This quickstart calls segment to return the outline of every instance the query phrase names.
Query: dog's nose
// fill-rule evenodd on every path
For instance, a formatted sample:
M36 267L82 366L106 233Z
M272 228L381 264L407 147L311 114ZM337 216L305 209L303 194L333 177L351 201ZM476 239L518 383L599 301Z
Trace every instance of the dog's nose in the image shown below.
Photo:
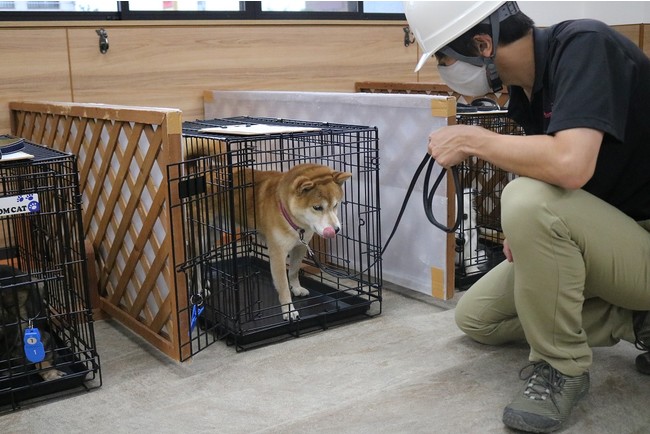
M338 234L340 231L340 227L336 227L335 230L336 233Z

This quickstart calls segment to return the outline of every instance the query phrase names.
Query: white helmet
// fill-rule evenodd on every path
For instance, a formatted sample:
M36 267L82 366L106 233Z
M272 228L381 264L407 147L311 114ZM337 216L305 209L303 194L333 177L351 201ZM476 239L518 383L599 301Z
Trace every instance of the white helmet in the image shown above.
M409 1L404 4L405 14L411 31L414 35L424 53L421 57L416 67L415 72L419 71L429 58L436 52L488 17L506 2L502 1Z

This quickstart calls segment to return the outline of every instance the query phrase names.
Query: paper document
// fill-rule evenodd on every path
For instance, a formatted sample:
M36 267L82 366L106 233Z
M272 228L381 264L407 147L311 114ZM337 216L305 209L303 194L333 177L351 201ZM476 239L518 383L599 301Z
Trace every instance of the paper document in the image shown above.
M293 126L270 125L262 124L244 124L240 125L233 125L217 127L211 127L199 129L198 131L204 133L226 134L247 136L252 135L281 134L320 131L320 128Z
M3 162L15 161L33 159L34 157L35 156L22 151L16 151L18 152L14 152L7 154L2 154L1 158L0 159L0 163Z
M20 138L0 138L0 162L15 161L20 160L33 159L34 156L23 151L24 147L24 139Z

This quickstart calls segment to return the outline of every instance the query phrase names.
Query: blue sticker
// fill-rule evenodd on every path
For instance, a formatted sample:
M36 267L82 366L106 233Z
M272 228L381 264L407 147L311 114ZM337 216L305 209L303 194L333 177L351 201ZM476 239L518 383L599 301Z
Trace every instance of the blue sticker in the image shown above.
M36 201L32 201L30 202L29 202L27 207L29 211L30 212L34 213L35 212L39 212L40 210L40 203Z

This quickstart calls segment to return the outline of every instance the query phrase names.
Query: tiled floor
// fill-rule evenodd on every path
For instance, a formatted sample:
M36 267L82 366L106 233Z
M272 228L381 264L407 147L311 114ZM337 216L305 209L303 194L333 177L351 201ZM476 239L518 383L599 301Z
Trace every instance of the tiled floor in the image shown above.
M240 353L220 342L202 351L190 361L182 364L170 360L115 321L100 321L95 325L103 373L103 387L40 403L0 415L0 433L374 433L507 433L501 421L502 410L522 384L518 377L519 370L527 363L527 349L522 347L493 348L470 342L454 325L453 312L419 297L406 297L396 291L385 291L383 313L375 318L311 334L278 344ZM621 343L613 348L595 349L591 391L575 410L564 432L596 434L650 433L650 378L636 373L633 362L637 352L629 343Z

